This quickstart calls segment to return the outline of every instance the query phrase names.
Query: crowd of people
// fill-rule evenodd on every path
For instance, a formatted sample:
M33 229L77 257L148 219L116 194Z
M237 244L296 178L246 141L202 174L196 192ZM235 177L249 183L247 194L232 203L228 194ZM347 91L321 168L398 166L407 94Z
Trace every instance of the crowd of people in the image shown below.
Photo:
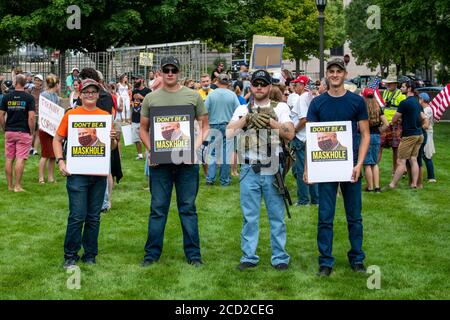
M220 62L210 75L204 74L197 80L180 78L181 65L176 57L169 56L162 58L160 70L150 71L147 82L143 75L132 75L130 84L127 73L120 76L116 81L106 83L101 72L92 68L73 68L66 79L69 106L54 137L39 129L39 97L42 96L56 104L61 105L61 83L57 76L50 74L46 77L24 73L19 68L13 71L12 81L1 80L0 111L0 126L5 132L5 170L9 191L23 192L22 179L25 163L29 156L40 154L38 184L55 183L54 164L66 178L69 201L69 216L64 247L64 267L72 267L79 259L78 252L84 247L83 262L94 264L98 251L98 236L101 213L111 209L112 186L122 178L120 133L122 125L130 124L137 161L145 159L151 197L148 237L142 267L157 263L161 256L165 226L174 184L183 233L184 249L188 263L197 266L202 264L197 216L196 197L200 183L199 166L203 167L206 186L213 186L218 179L220 186L226 187L232 183L232 176L239 176L240 200L243 217L241 236L242 257L238 267L240 271L258 266L257 250L261 202L264 198L269 218L272 252L271 265L278 270L287 270L290 258L285 248L286 241L285 208L282 184L277 183L280 172L283 180L291 166L297 185L296 206L318 205L318 223L319 275L330 276L334 263L332 253L333 227L336 199L339 188L344 200L351 246L348 256L350 267L357 272L365 272L362 223L362 192L380 193L397 187L403 176L408 173L410 188L423 188L422 162L426 165L428 183L436 182L432 158L435 151L433 139L433 117L429 105L430 97L427 93L416 94L414 82L403 82L399 90L397 79L393 77L386 78L387 88L382 94L386 107L379 106L373 89L365 88L358 94L345 89L344 82L347 74L345 62L340 59L329 60L326 70L326 77L314 82L305 75L294 76L287 70L272 74L264 70L249 71L247 65L241 65L237 79L224 71L224 64ZM306 160L306 122L352 121L354 168L351 182L309 183ZM108 177L71 175L66 168L64 153L64 141L67 136L67 121L70 114L111 114L115 120L111 132L111 173ZM180 105L194 105L196 124L196 163L152 165L148 160L150 147L150 108ZM392 180L387 187L381 188L379 165L384 149L392 148ZM334 135L324 135L319 142L329 150L338 150L339 143ZM362 174L367 185L362 186Z

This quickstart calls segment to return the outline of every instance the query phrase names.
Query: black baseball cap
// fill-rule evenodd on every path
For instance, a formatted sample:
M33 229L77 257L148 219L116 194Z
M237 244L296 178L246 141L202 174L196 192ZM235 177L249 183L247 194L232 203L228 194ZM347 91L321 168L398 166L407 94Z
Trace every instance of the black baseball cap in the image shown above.
M330 67L335 65L342 69L342 70L346 70L346 68L344 60L339 58L335 58L327 62L326 70L327 68L327 71Z
M173 56L166 56L161 59L161 68L163 68L168 65L172 65L176 67L178 69L180 69L180 64L178 59Z
M258 70L253 73L251 80L252 83L257 80L262 80L269 84L272 84L272 78L269 73L265 70Z

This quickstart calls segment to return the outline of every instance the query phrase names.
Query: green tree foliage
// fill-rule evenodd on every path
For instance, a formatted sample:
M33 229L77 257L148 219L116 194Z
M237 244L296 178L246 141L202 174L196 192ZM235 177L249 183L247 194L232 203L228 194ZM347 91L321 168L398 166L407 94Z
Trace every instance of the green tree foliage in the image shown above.
M433 61L438 61L446 65L449 64L450 50L448 43L450 28L450 11L447 0L431 0L427 1L415 0L402 1L394 0L353 0L345 10L346 24L346 32L350 41L350 47L358 63L367 63L372 67L379 66L386 71L386 67L394 62L397 66L397 72L413 71L417 68L423 66L430 69ZM369 17L366 10L371 5L376 5L380 7L381 13L381 29L368 30L366 22Z
M284 57L296 60L298 70L298 64L299 60L307 60L312 56L319 56L319 31L318 12L314 0L299 1L291 0L279 0L267 1L255 0L253 1L248 1L246 11L249 17L247 28L249 37L254 34L280 36L285 38L285 44ZM344 44L345 39L344 20L342 1L330 0L325 11L325 26L324 30L325 38L325 48L330 48Z

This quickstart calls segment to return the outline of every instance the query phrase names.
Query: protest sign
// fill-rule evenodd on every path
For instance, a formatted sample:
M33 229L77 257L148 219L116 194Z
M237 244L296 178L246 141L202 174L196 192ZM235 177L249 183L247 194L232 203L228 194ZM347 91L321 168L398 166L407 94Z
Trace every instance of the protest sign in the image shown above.
M67 170L72 174L89 175L98 175L105 176L109 174L110 168L111 142L110 134L112 122L112 117L109 115L69 115L68 120Z
M40 95L39 100L39 129L47 133L52 136L55 136L56 131L65 113L65 109Z
M155 164L172 163L176 164L185 163L194 163L194 124L195 114L193 105L186 106L174 106L150 108L150 163Z
M131 145L133 144L132 135L132 130L131 125L121 125L121 129L124 141L124 145L126 146Z
M342 182L351 181L353 166L353 150L352 127L351 121L339 121L335 122L312 122L306 124L307 144L306 150L307 156L307 164L308 180L310 183L331 182Z
M282 56L284 45L284 37L274 37L270 36L254 35L253 40L252 54L250 58L250 71L254 71L258 69L264 69L270 72L281 72L282 64Z

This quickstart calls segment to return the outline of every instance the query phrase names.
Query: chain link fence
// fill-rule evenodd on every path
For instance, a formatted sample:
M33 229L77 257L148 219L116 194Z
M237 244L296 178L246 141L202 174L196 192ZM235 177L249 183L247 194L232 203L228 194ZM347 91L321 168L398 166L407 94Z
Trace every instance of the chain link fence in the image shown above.
M149 71L155 71L159 69L161 59L167 55L174 55L179 59L181 66L181 78L200 79L201 74L207 72L207 45L199 41L190 41L188 42L181 42L134 47L112 48L105 52L83 53L74 53L69 51L56 55L46 51L36 54L15 54L0 56L0 76L10 80L12 68L19 67L25 72L29 72L33 74L41 74L45 77L47 74L52 73L58 75L61 80L62 88L62 93L66 91L65 79L74 67L81 69L88 67L94 68L102 72L104 77L105 82L117 82L120 75L125 74L129 76L140 74L148 81Z

